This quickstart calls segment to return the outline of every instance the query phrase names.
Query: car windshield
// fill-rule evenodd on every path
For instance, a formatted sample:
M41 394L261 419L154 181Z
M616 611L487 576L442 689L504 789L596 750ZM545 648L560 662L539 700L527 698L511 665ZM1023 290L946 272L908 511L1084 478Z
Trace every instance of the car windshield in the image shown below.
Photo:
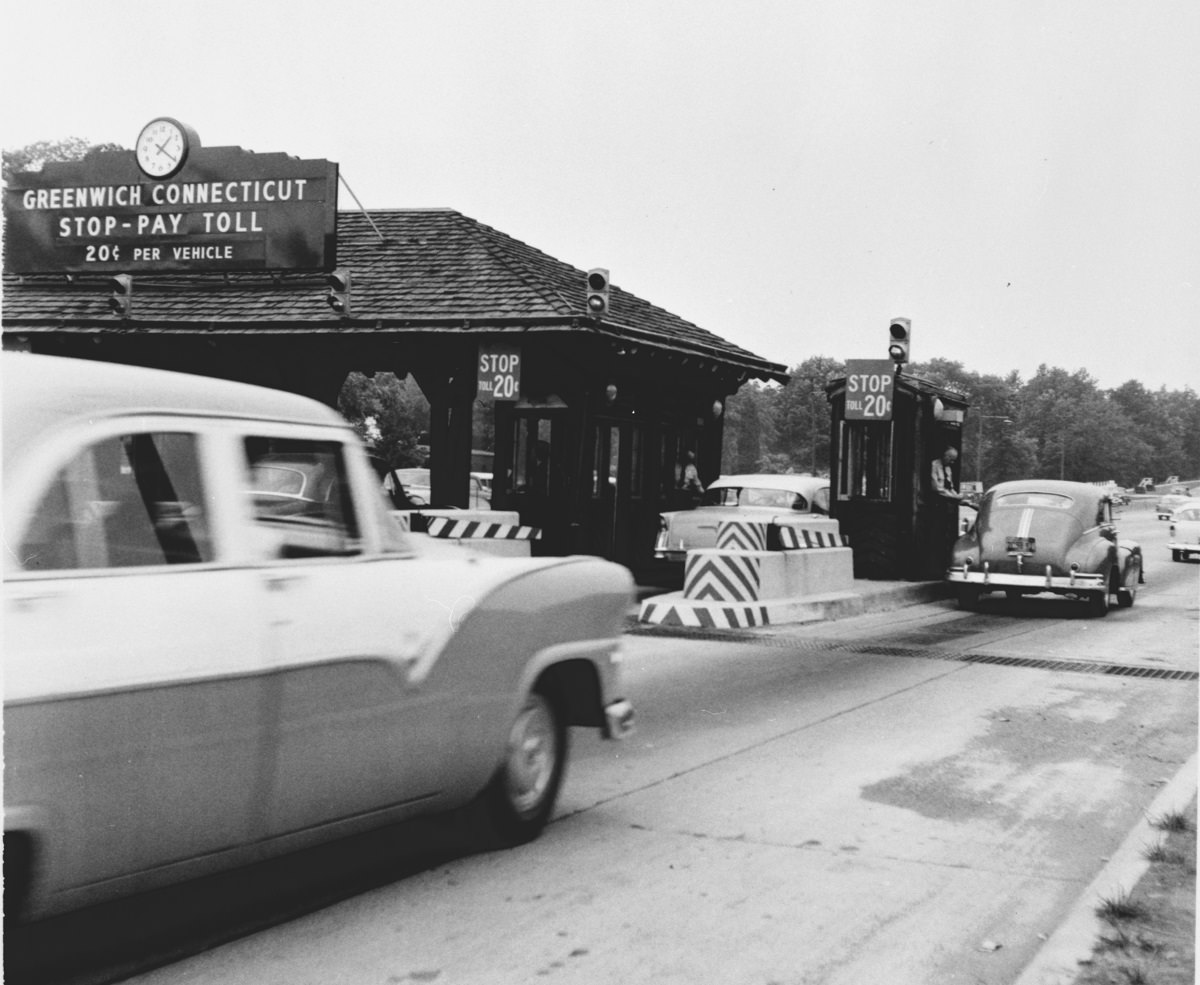
M719 487L708 489L702 501L702 505L734 507L762 507L803 511L808 510L808 503L804 496L793 491L755 487Z
M1019 492L998 496L994 504L999 507L1035 507L1066 510L1072 506L1074 501L1071 497L1061 494L1038 492Z
M1179 511L1176 515L1176 519L1184 521L1200 521L1200 508L1190 508Z

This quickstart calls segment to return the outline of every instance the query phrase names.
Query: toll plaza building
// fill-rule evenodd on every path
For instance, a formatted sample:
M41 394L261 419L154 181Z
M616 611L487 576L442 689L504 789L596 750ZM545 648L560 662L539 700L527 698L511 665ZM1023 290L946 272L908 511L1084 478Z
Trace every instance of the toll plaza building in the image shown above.
M113 279L123 268L118 261L61 273L15 271L6 256L3 305L4 348L129 363L245 381L305 394L334 407L349 372L411 374L430 404L431 498L435 505L467 506L477 400L494 416L492 508L519 511L521 523L542 529L535 553L594 553L636 568L650 566L659 513L672 508L682 456L692 450L705 483L719 473L724 404L748 379L786 382L786 370L610 283L604 271L593 285L594 307L589 304L589 271L572 266L449 208L336 213L329 256L336 256L336 311L331 305L330 269L282 270L140 269L123 276L121 310L112 310ZM19 360L6 359L6 371L19 372Z

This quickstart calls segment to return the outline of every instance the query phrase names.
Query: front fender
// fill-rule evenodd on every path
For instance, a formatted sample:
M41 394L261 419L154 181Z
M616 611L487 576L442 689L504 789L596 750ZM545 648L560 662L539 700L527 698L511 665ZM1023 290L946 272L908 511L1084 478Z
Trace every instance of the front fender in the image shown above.
M511 723L529 691L540 682L555 696L568 724L605 727L605 705L621 697L618 654L621 636L634 599L633 580L626 568L597 558L565 558L533 567L510 568L510 577L479 598L448 639L423 687L435 693L449 688L457 714L457 765L466 786L482 787L502 757Z

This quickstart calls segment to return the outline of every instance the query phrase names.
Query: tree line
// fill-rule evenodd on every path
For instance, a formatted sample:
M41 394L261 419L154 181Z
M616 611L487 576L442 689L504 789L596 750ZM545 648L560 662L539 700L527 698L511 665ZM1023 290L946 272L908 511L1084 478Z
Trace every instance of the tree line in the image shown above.
M960 478L986 485L1017 478L1060 478L1079 481L1113 481L1132 488L1145 476L1160 482L1171 474L1190 480L1200 477L1200 398L1193 389L1152 391L1132 380L1106 391L1084 370L1073 372L1043 364L1028 381L1013 372L1004 377L975 373L952 361L939 359L907 366L903 372L966 395L970 405L960 442ZM721 473L772 472L827 474L830 466L828 381L845 375L845 363L817 355L790 369L787 385L748 383L727 400ZM421 437L428 427L429 405L414 382L385 372L370 376L356 373L350 375L341 394L340 410L374 445L377 453L393 468L425 463ZM491 422L477 402L475 432L480 447L491 450Z
M1147 476L1160 483L1165 477L1200 478L1200 398L1193 389L1151 391L1133 379L1114 389L1102 389L1084 369L1073 373L1043 364L1028 381L1013 372L1004 377L974 373L958 362L939 359L905 366L904 373L967 395L970 405L961 437L960 474L962 481L980 481L986 486L1016 478L1059 478L1078 481L1113 481L1130 488ZM828 380L846 375L844 362L817 355L792 368L787 386L749 383L727 401L722 472L828 472L830 463Z

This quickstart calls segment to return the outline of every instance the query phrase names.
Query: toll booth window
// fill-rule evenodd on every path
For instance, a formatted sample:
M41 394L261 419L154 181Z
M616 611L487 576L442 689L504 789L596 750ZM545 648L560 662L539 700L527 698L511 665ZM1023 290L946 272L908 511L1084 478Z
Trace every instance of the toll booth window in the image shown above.
M610 425L597 427L594 433L595 437L592 488L592 499L598 499L608 497L615 493L620 455L620 427Z
M632 497L637 498L641 496L643 490L642 437L642 428L636 424L631 428L630 437L631 459L630 487L629 492Z
M679 486L683 466L680 460L679 441L673 431L665 430L659 435L659 456L658 460L661 464L659 475L660 480L658 494L662 500L670 502Z
M512 491L516 493L545 497L549 495L549 487L552 449L550 419L529 416L515 420L513 448L514 462Z
M25 570L122 568L149 565L200 563L213 560L195 434L157 432L122 435L99 441L76 455L56 476L37 507L19 550Z
M840 427L840 472L838 486L840 499L864 499L890 502L892 496L892 473L893 439L892 422L841 422Z

